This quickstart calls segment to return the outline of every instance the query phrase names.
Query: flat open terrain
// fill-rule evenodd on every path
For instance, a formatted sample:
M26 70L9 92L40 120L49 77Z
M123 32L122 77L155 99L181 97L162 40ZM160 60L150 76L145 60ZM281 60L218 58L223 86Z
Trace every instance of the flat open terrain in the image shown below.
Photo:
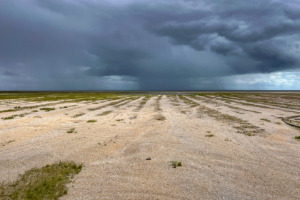
M282 118L300 115L300 94L296 93L174 93L145 94L100 94L95 93L73 94L56 93L46 94L29 94L0 93L0 182L13 182L23 173L33 168L38 168L61 161L72 161L83 164L82 170L67 186L69 192L60 199L300 199L300 141L295 139L300 133L298 129L283 122ZM181 162L183 166L173 167L171 161ZM297 118L293 118L291 122L300 124Z

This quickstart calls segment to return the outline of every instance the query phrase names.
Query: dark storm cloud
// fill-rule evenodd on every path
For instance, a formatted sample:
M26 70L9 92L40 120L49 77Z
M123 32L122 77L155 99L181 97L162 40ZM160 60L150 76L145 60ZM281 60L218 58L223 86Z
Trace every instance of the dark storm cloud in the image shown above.
M178 0L170 1L161 0L149 1L138 1L134 0L122 1L66 0L30 0L26 1L2 0L0 4L0 72L3 76L10 76L15 83L22 83L22 89L28 84L28 88L48 89L119 89L121 84L130 89L201 89L201 85L192 82L202 78L210 78L252 73L266 73L299 68L299 59L300 7L300 2L293 0L284 1L268 0L257 0L249 1L231 0L225 1L221 0L211 1ZM224 88L208 81L204 81L212 88ZM22 74L22 76L15 76L11 74Z
M19 74L8 71L4 71L6 72L2 73L2 75L7 76L13 76L11 77L17 76L21 76Z

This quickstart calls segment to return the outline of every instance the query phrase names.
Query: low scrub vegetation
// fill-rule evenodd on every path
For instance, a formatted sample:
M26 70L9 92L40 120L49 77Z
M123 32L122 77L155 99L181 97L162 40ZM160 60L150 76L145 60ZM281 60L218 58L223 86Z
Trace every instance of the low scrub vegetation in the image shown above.
M15 182L11 183L0 183L0 197L3 197L3 199L57 199L63 195L67 194L67 189L66 185L70 182L73 177L81 171L83 166L77 164L73 162L58 162L60 163L45 166L41 168L35 168L30 170L19 176L19 177Z
M97 122L97 120L88 120L87 123L92 123Z
M182 165L182 163L178 161L171 161L171 163L173 167L174 168L183 166Z
M100 114L97 115L99 116L104 116L109 114L113 111L111 110L103 112Z
M263 118L261 119L260 120L268 122L272 122L270 120Z
M215 135L212 134L208 134L210 135L205 135L205 137L213 137Z
M48 112L56 109L54 108L40 108L40 110L43 110L47 112Z
M4 120L8 120L13 119L17 116L19 115L12 115L12 116L1 118Z
M85 115L85 113L81 113L74 115L73 118L75 118Z
M62 106L64 107L60 107L60 109L64 109L69 107L67 106Z
M73 128L69 130L68 129L67 133L73 133L75 130L75 128Z

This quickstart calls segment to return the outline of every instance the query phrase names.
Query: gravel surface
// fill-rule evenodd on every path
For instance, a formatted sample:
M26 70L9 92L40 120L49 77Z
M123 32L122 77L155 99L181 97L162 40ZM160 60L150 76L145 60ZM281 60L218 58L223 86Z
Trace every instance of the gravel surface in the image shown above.
M300 134L298 130L283 123L280 118L296 114L288 110L263 108L235 103L228 104L224 101L217 99L207 101L205 97L195 99L187 97L201 106L192 106L177 97L172 98L153 96L144 104L140 104L144 97L122 102L122 106L113 105L104 106L114 101L100 101L96 104L88 102L68 103L59 103L53 106L55 110L47 112L34 108L39 112L33 112L26 110L14 112L0 113L0 118L30 112L27 116L6 120L0 119L0 182L7 182L15 180L19 174L34 167L39 167L59 161L73 161L84 164L84 168L68 186L68 194L60 199L299 199L300 178L300 141L293 139ZM211 116L202 110L203 106L215 110L222 115L226 114L245 121L264 130L252 136L239 133L235 127L237 123ZM171 161L179 161L183 165L173 168ZM89 110L89 109L102 106L100 110ZM4 104L0 106L2 110L8 109ZM72 117L81 113L85 113L77 118ZM106 111L112 111L105 115L99 115ZM88 120L98 120L93 123L87 123ZM66 132L74 127L74 133ZM29 103L19 103L21 107ZM65 106L69 108L60 108Z

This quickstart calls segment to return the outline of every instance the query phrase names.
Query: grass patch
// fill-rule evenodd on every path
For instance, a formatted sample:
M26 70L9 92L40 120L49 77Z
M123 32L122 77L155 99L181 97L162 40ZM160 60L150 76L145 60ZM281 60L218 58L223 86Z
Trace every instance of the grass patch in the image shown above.
M281 123L279 122L275 122L275 124L281 125Z
M102 114L98 114L98 116L104 116L109 114L113 111L109 110L111 111L107 111L100 113Z
M97 122L97 120L88 120L87 123L92 123Z
M205 135L205 137L213 137L215 135L212 134L208 134L210 135Z
M9 144L13 142L15 142L15 140L10 140L10 142L9 140L7 144Z
M261 119L260 120L268 122L272 122L270 120L263 118Z
M183 166L182 165L182 163L178 161L171 161L171 163L173 167L174 168Z
M44 111L48 112L56 109L54 108L40 108L40 110L46 110Z
M8 120L13 119L17 116L19 115L14 115L7 117L1 119L5 120Z
M9 199L57 199L63 195L67 194L67 189L66 185L70 182L73 177L81 171L83 165L78 165L73 162L58 162L60 163L45 166L41 168L35 168L30 170L19 176L18 180L12 183L0 183L0 195Z
M77 114L72 117L75 118L85 115L84 114L86 113L79 113L81 114Z
M69 130L68 129L67 133L73 133L75 130L75 128L73 128Z
M2 143L1 146L4 146L9 144L13 142L15 142L15 140L10 140L6 143ZM1 198L1 193L0 196Z
M117 119L116 121L120 122L125 120L123 119Z
M300 136L295 136L296 141L297 140L300 140Z
M38 112L38 110L33 110L30 112Z

